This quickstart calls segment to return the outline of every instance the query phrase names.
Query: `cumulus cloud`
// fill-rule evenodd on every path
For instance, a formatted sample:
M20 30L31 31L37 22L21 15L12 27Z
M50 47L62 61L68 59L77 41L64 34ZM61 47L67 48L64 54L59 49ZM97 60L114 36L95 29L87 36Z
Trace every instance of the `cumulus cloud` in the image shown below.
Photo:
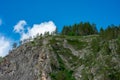
M25 30L24 27L26 25L26 21L24 21L24 23L25 25L22 25L22 26L19 23L17 25L15 25L14 30L15 32L20 33L21 36L21 39L20 40L28 39L29 37L33 37L36 36L37 34L44 34L45 32L49 32L50 34L56 30L56 25L53 23L53 21L44 22L40 24L34 24L33 27L30 28L30 27L27 28L27 32L25 33L24 29ZM20 27L18 27L19 28L16 32L16 28L15 28L16 26L20 26ZM22 30L22 34L21 31L19 31L19 29ZM19 21L20 23L21 21ZM21 28L21 27L23 27Z
M27 25L26 21L24 20L22 20L18 22L14 27L14 31L17 33L23 33L24 29L24 26Z
M0 27L2 24L2 19L0 19Z
M32 37L37 35L38 34L44 34L45 32L49 32L51 34L54 30L55 32L56 28L55 24L51 21L47 22L44 22L40 24L34 24L32 28L28 28L28 32L23 34L21 38L21 40L23 40L29 38L31 36Z
M10 41L5 38L4 36L0 36L0 56L4 57L5 56L7 55L9 50L10 50Z

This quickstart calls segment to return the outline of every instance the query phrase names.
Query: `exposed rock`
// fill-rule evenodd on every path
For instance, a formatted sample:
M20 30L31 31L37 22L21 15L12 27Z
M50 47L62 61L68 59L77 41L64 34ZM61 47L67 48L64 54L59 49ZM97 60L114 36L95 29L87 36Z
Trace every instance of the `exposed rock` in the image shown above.
M100 50L97 52L93 52L94 49L91 48L91 42L94 37L94 40L96 36L83 36L85 37L78 39L80 38L72 39L73 38L69 39L73 41L77 39L79 40L77 41L82 41L88 43L88 45L86 46L84 46L80 49L78 50L74 48L77 47L81 47L81 46L78 45L83 45L85 44L77 43L75 42L77 45L74 45L74 46L68 43L68 38L60 38L60 36L58 37L48 37L48 36L43 38L32 40L34 41L27 42L21 45L17 48L12 50L7 56L3 58L2 62L0 62L0 80L120 80L120 76L119 78L120 72L120 56L117 52L118 47L116 43L116 40L111 41L102 43L101 41L100 44ZM107 49L109 50L104 50Z

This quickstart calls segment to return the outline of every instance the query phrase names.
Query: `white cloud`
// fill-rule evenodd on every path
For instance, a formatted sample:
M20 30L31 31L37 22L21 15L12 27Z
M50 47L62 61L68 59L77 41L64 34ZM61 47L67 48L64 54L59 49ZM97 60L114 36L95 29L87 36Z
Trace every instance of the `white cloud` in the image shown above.
M22 20L18 22L14 27L14 31L17 33L23 33L24 29L24 26L27 25L26 21L24 20Z
M2 24L2 19L0 19L0 27Z
M5 56L7 55L10 49L10 41L5 38L4 36L0 36L0 56L4 57Z
M23 40L29 38L31 36L32 37L37 35L38 34L44 34L45 32L49 32L51 34L54 30L55 32L56 28L55 24L51 21L47 22L44 22L40 24L34 24L32 28L28 28L28 32L23 34L22 33L21 40Z
M21 37L20 41L21 40L28 39L29 37L33 37L37 35L38 34L44 34L45 32L49 32L50 34L54 31L56 30L56 26L52 21L44 22L40 24L34 24L33 27L29 28L28 26L26 34L24 30L25 30L24 26L26 25L26 21L22 20L23 21L19 21L17 25L15 25L14 30L15 32L20 33ZM21 24L22 24L22 25L21 26Z

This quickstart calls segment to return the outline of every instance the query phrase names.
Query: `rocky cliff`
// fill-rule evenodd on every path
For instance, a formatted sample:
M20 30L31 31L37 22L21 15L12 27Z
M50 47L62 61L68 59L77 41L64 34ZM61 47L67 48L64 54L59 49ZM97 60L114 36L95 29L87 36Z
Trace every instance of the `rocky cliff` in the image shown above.
M102 41L97 34L92 36L86 36L78 37L74 36L70 37L71 36L53 36L41 37L39 36L32 41L29 41L12 50L7 56L3 58L2 62L0 62L0 80L120 80L120 52L119 39L107 41Z

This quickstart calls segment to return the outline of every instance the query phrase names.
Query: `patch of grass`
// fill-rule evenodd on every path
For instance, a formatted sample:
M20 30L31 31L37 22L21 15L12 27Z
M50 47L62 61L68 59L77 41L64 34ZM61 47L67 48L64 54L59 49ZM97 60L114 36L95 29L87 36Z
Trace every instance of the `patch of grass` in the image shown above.
M78 56L77 58L76 56L72 54L71 50L67 48L64 48L63 45L59 44L55 44L59 41L53 40L52 40L51 44L52 42L52 47L56 54L57 52L58 55L62 55L70 64L74 64L75 66L75 62L78 60Z
M63 36L67 39L82 39L84 37L82 36Z
M57 65L57 60L56 62L52 56L50 61L51 63L50 62L51 66L51 67L53 71L57 71L59 67Z
M111 68L110 70L109 68L109 72L108 76L110 80L120 80L120 72L117 70L113 68Z
M62 40L58 38L59 39L52 37L51 41L50 39L50 44L53 45L55 45L59 43L62 43Z
M85 48L88 44L89 43L82 41L77 40L79 39L67 39L68 43L74 47L75 49L79 50Z
M66 57L67 59L69 55L70 56L71 56L70 53L71 53L70 50L64 49L62 45L58 44L56 44L58 41L54 39L53 38L50 42L52 45L53 50L56 56L58 64L60 65L58 66L54 65L56 64L55 61L51 60L52 61L51 64L52 69L54 69L53 72L50 73L51 79L54 80L74 80L76 79L72 76L73 72L74 71L69 70L62 59L61 59L60 55L62 55Z
M63 47L60 53L59 51L59 54L64 56L70 64L74 64L75 65L74 63L78 60L78 57L73 55L70 49L64 48Z
M35 43L36 45L35 41L31 41L31 43L34 47Z
M82 80L89 80L88 76L90 75L86 72L88 70L82 70Z
M98 52L99 52L101 47L100 46L100 39L98 38L94 38L96 39L93 39L91 43L91 47L94 53L95 51L95 53Z
M111 51L111 49L109 47L109 43L107 42L106 41L103 45L104 50L106 54L110 55Z
M56 73L54 73L54 72L50 74L50 75L52 79L53 80L76 80L72 75L73 72L72 71L64 70L63 71L59 71Z
M55 44L57 41L56 42L55 38L53 38L50 40L50 44Z
M63 61L57 53L58 64L59 62L59 68L57 69L60 69L56 71L58 72L54 72L50 73L50 75L52 79L53 80L74 80L76 79L72 76L73 72L73 71L67 69Z

